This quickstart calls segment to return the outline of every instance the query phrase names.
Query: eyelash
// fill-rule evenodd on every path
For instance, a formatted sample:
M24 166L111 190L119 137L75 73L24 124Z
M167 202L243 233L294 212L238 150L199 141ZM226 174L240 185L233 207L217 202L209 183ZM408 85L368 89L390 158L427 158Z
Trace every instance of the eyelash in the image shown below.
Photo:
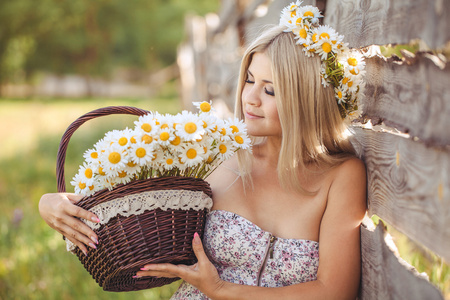
M273 92L269 92L265 87L264 89L265 93L271 96L275 96L275 93ZM252 81L248 79L246 79L245 82L250 84L254 84L254 81Z

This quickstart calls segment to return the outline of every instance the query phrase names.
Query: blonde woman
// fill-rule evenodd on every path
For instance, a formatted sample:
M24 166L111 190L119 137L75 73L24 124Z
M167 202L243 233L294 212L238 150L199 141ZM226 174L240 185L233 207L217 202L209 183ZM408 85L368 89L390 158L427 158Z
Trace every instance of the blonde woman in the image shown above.
M324 60L320 55L311 55L307 45L298 45L298 35L282 26L268 30L249 47L244 56L241 67L235 112L237 117L245 120L247 131L255 140L252 153L241 153L223 164L207 178L213 190L213 209L208 213L203 242L197 234L193 238L193 247L199 262L191 266L164 264L145 265L135 276L181 277L184 281L172 299L356 299L360 280L360 225L366 210L366 180L364 164L356 158L345 134L346 127L343 118L354 112L355 106L350 105L351 95L341 102L338 95L339 91L350 92L342 87L324 84L322 67ZM94 247L97 240L95 233L72 216L95 220L96 216L73 205L79 198L69 194L49 194L43 196L40 203L41 216L54 228L62 233L85 252L87 245ZM309 14L301 11L298 2L292 4L288 13ZM316 23L313 15L310 22ZM356 82L357 78L349 78Z

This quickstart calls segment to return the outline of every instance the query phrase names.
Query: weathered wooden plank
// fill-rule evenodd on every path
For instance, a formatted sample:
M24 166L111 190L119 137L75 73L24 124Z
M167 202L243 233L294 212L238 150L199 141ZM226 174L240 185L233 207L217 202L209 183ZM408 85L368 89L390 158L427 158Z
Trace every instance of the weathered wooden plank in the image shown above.
M415 241L429 249L450 263L450 150L428 148L420 142L389 133L359 128L354 128L355 134L352 138L352 142L358 154L366 163L368 178L368 206L370 215L375 214Z
M350 47L361 47L376 44L380 45L391 44L407 44L413 39L421 38L430 48L436 49L444 46L446 42L450 40L450 6L446 0L328 0L326 5L326 15L324 20L325 24L329 24L341 34L345 35Z
M450 115L450 66L443 64L438 67L429 57L434 58L428 54L421 53L416 55L412 61L395 63L378 56L366 59L366 86L365 97L360 98L363 105L363 114L371 118L384 120L389 125L420 139L429 145L443 146L450 145L450 118L444 117Z
M381 221L375 229L371 220L367 218L364 223L361 229L362 278L361 282L360 299L364 300L381 299L379 300L397 299L420 300L425 299L429 300L440 299L444 299L439 290L430 283L424 275L420 274L411 266L397 256L395 246L389 236L385 231Z

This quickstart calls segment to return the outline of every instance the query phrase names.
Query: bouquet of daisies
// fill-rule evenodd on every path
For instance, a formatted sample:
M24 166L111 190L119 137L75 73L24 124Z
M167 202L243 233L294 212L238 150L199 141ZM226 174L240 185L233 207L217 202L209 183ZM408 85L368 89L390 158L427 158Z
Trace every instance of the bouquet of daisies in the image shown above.
M245 124L237 119L222 120L211 114L214 110L209 102L193 102L200 111L196 114L186 111L174 115L152 112L139 117L133 129L115 130L107 132L103 138L95 144L93 148L88 150L84 154L85 161L81 166L71 182L75 189L75 193L88 196L106 188L110 190L120 184L126 184L134 180L140 180L149 178L177 176L199 178L205 179L220 163L229 158L239 149L251 149L250 139L246 132Z

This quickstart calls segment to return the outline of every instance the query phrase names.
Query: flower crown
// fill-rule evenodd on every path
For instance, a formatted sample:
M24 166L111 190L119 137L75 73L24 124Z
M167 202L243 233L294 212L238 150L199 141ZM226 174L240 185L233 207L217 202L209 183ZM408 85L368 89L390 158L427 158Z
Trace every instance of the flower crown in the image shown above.
M337 33L334 29L327 25L319 25L319 18L323 17L318 8L310 5L304 6L300 6L302 2L298 0L285 7L281 12L280 25L288 28L284 32L291 32L295 35L296 43L301 46L306 56L311 57L318 54L322 61L321 75L322 81L322 86L327 87L330 83L334 88L336 100L339 108L340 114L343 119L355 119L361 115L361 108L358 102L358 98L362 96L364 87L363 76L365 73L365 63L361 52L351 51L347 46L348 44L343 42L344 36Z

